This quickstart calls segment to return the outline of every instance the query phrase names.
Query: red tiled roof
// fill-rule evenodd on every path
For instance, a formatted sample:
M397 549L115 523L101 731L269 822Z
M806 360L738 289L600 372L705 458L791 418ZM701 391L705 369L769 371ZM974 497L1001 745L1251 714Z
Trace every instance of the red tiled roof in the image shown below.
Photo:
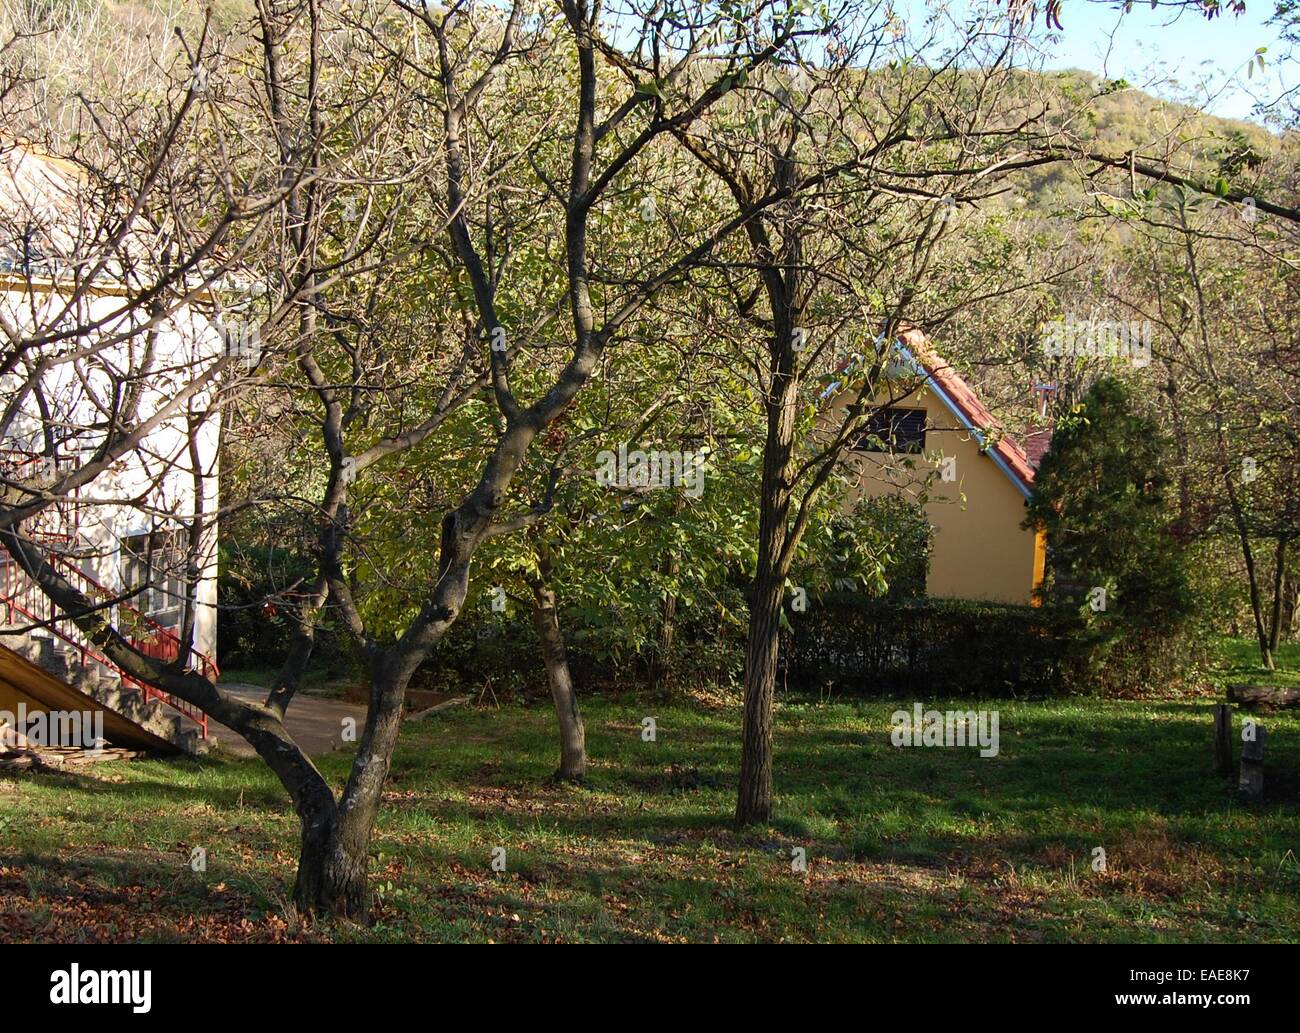
M933 351L921 331L913 328L901 332L900 337L906 347L924 368L934 383L971 426L978 430L985 442L994 439L992 449L1025 491L1032 492L1035 476L1035 466L1021 447L1005 434L1001 424L984 405L973 390L948 362Z
M1037 470L1051 443L1053 432L1051 428L1031 428L1025 436L1024 450L1031 466Z
M932 350L923 332L914 327L900 331L899 340L922 367L965 422L976 428L984 443L994 437L993 450L1002 461L1003 467L1025 492L1032 492L1038 464L1050 443L1052 433L1050 429L1032 431L1027 438L1028 452L1006 434L1001 424L980 400L975 392L947 361ZM848 358L837 367L836 372L842 372L854 359Z

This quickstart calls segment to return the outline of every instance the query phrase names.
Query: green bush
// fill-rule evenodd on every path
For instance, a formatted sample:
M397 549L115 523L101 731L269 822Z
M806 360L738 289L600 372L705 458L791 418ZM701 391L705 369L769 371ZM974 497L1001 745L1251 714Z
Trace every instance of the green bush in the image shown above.
M477 692L488 685L500 697L539 698L549 693L537 639L528 614L512 605L506 614L467 610L414 676L411 687L450 692ZM591 612L561 606L560 619L571 674L580 693L651 688L655 645L636 650L621 642L608 626L618 615L608 613L602 621L593 620ZM666 684L698 686L706 683L728 686L738 683L743 665L744 629L682 608L678 613L672 650L661 673Z
M781 645L785 686L805 690L831 690L852 694L935 694L980 696L1089 694L1094 695L1163 695L1186 686L1197 672L1199 655L1192 636L1181 634L1099 638L1073 610L955 600L923 599L900 603L856 593L834 593L812 600L806 612L792 614Z
M1177 642L1194 618L1196 602L1184 547L1174 530L1170 478L1170 445L1154 418L1139 411L1134 390L1116 377L1095 380L1074 414L1056 426L1050 448L1039 466L1024 526L1045 529L1048 549L1047 575L1039 590L1039 600L1073 624L1071 613L1087 626L1084 637L1094 642L1093 661L1115 649L1140 656L1158 634L1161 641Z
M791 614L791 630L784 635L782 655L787 685L855 693L909 694L928 692L963 695L1044 694L1062 691L1065 650L1045 612L1036 607L928 599L898 603L854 593L834 593L811 600L807 612Z
M314 560L288 550L223 542L219 550L218 579L217 661L223 669L277 667L284 660L294 627L286 614L292 602L281 594L311 582L315 571ZM330 622L328 610L318 629L310 667L338 676L353 672L359 663L349 637Z

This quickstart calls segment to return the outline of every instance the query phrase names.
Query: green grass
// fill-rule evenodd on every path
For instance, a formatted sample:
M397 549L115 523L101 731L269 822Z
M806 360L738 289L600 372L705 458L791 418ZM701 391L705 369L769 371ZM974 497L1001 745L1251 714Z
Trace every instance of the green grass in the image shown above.
M1270 672L1261 662L1258 647L1254 640L1224 637L1215 642L1217 661L1210 679L1219 689L1233 683L1253 684L1300 688L1300 643L1282 644L1275 659L1276 670Z
M353 677L345 676L340 678L322 667L309 667L302 677L300 691L324 698L341 698ZM279 673L278 667L233 667L221 669L219 684L231 684L240 683L268 687L272 685Z
M370 927L299 923L286 902L296 855L296 822L274 777L258 762L147 761L99 766L91 776L44 775L0 778L0 939L668 940L919 941L1294 941L1300 938L1300 717L1269 714L1269 800L1250 806L1235 801L1231 783L1211 771L1211 724L1206 704L1089 701L953 703L953 709L988 708L1000 711L1001 754L982 760L974 749L894 748L888 739L894 702L781 705L777 723L778 818L769 826L738 833L731 825L740 712L622 697L585 702L592 777L583 788L550 782L557 748L548 706L452 710L405 728L371 854L377 921ZM340 752L320 761L326 775L341 785L350 759ZM207 872L195 874L186 863L196 845L208 850ZM641 741L641 719L657 717L658 742ZM808 873L792 872L791 850L806 850ZM495 847L507 850L504 874L489 866ZM1105 873L1089 866L1096 846L1107 852Z

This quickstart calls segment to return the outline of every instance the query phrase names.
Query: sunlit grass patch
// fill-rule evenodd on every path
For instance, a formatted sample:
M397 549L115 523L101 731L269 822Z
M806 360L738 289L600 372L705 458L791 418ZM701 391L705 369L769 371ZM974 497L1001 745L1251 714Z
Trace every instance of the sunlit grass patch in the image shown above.
M1272 796L1246 807L1211 766L1209 706L1189 703L953 701L954 709L998 709L1002 741L997 758L962 748L896 748L890 742L890 714L912 701L800 703L777 708L777 815L770 826L741 830L732 827L739 712L626 697L585 703L592 774L582 787L551 780L557 752L552 714L543 706L453 710L406 726L371 852L376 921L370 928L300 923L287 902L297 851L297 822L272 775L256 761L148 761L99 765L90 776L40 775L0 780L0 927L13 939L75 938L75 916L99 909L113 920L90 925L92 937L153 939L572 940L675 941L750 940L1294 940L1300 938L1300 803L1284 773L1300 765L1300 718L1286 713L1268 716ZM344 751L320 759L326 776L341 786L351 759ZM207 870L196 874L187 863L195 845L207 850ZM657 741L642 741L641 718L656 716ZM504 851L505 871L490 864L497 848ZM1093 867L1098 847L1105 852L1105 870Z

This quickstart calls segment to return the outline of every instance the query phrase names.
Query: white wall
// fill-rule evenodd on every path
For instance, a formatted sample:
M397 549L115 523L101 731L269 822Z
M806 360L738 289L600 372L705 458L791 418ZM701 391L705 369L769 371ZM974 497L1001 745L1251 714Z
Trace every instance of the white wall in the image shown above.
M94 399L108 396L122 371L140 371L151 340L155 357L147 377L141 377L140 418L147 419L159 413L222 354L222 338L202 315L187 308L153 328L141 329L136 316L120 314L126 302L116 294L100 293L83 301L78 311L59 318L67 299L50 290L28 290L26 284L11 282L0 293L0 315L17 327L77 326L104 320L104 325L88 337L45 345L40 355L55 362L40 378L55 423L86 428L103 419ZM219 417L209 410L214 392L208 386L151 431L140 445L80 491L80 543L87 552L86 571L112 589L120 588L121 544L126 537L169 525L169 518L192 519L198 498L205 514L215 514L218 500ZM210 518L203 548L204 560L196 608L196 649L216 658L216 526ZM43 450L40 413L30 397L7 432L0 447L36 452ZM102 430L79 432L67 449L93 449L102 439ZM14 373L0 379L0 403L13 399L20 376ZM76 351L129 333L133 327L139 331L90 355L75 355ZM194 438L197 462L191 457L189 424L191 417L200 422ZM195 490L196 466L200 479L200 491Z

